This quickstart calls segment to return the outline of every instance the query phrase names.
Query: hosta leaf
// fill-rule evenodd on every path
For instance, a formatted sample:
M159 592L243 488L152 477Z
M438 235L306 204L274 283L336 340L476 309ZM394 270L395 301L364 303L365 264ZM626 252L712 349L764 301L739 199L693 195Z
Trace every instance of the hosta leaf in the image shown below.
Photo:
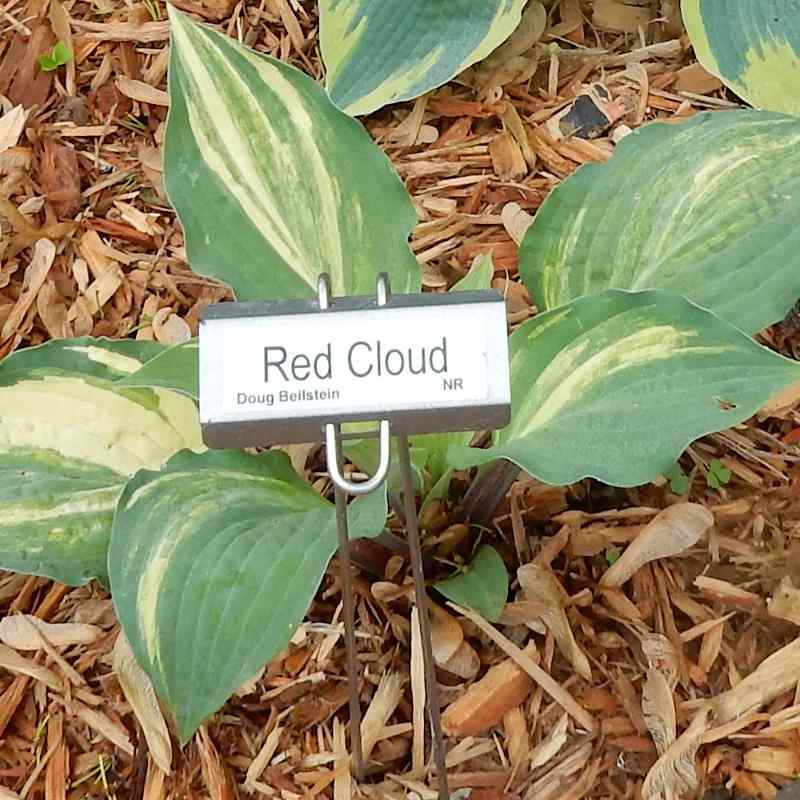
M467 275L455 284L452 288L453 291L473 291L486 290L490 289L494 271L493 261L491 255L481 255L475 258Z
M0 385L6 385L14 381L17 375L29 377L35 374L51 375L57 372L72 375L76 374L113 380L118 380L137 371L144 363L164 351L163 346L154 342L129 340L112 340L103 338L81 337L72 339L50 341L42 345L15 351L0 362Z
M343 451L346 458L359 468L363 472L369 475L374 474L377 469L379 461L379 444L375 438L349 439L343 440ZM397 457L397 446L396 439L391 440L391 456L390 467L385 482L388 492L401 493L403 485L403 477L399 461ZM420 488L424 485L425 466L428 455L427 451L415 443L410 446L411 465L415 488Z
M174 390L187 395L195 400L199 399L199 344L197 338L162 350L133 373L122 378L117 382L120 386L143 387L152 388L157 387Z
M478 551L472 562L457 575L434 583L435 588L449 600L478 612L491 623L498 620L507 600L508 592L508 575L503 560L494 548L484 545Z
M737 424L752 415L775 393L800 379L800 365L762 347L734 327L676 295L661 290L635 293L610 290L547 312L522 325L511 337L512 423L497 435L493 448L487 451L451 448L450 459L456 468L506 457L539 479L554 484L568 484L590 475L612 485L629 486L646 483L669 470L685 447L695 438Z
M419 268L406 240L417 218L409 197L386 157L359 124L333 106L323 89L311 78L284 63L251 50L216 31L197 23L169 6L173 37L169 83L171 103L165 145L165 187L184 227L189 260L195 271L228 282L239 300L314 296L320 271L330 273L334 294L373 294L377 272L388 272L395 292L413 291L419 284Z
M682 11L685 24L697 56L701 63L748 103L758 108L800 115L800 4L784 0L738 0L734 3L724 0L682 0Z
M159 472L141 472L126 485L115 519L110 555L112 591L117 613L139 663L149 675L158 694L176 716L181 742L186 742L201 722L223 704L230 694L287 644L315 593L337 541L334 507L314 492L293 471L287 456L274 450L257 457L233 451L213 451L201 456L180 452ZM376 492L349 508L352 538L376 535L383 529L386 513L385 496Z
M472 64L487 56L512 33L519 23L526 0L407 0L400 5L382 0L320 0L320 33L322 56L327 68L327 88L334 102L352 115L367 114L387 104L417 97L445 83Z
M654 123L625 138L608 164L584 166L554 190L540 209L523 242L520 253L520 272L537 301L552 309L575 298L607 289L665 289L679 293L751 334L781 319L800 294L800 227L795 223L800 213L800 120L763 111L701 113L679 125Z
M157 468L181 448L202 449L197 412L191 400L169 391L118 389L114 381L134 371L160 348L149 343L82 338L55 342L17 352L0 363L0 539L0 565L6 569L51 577L68 584L81 584L95 577L107 579L106 557L114 508L125 481L139 468Z

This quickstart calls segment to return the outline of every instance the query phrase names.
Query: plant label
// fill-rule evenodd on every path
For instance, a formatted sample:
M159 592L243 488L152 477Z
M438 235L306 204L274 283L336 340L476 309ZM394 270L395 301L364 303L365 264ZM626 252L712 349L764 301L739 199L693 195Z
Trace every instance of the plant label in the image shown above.
M390 420L394 432L417 433L497 429L508 424L510 417L510 385L505 302L492 291L394 296L380 308L373 297L337 298L327 310L320 310L315 300L217 304L205 310L200 327L200 414L204 438L209 447L224 448L322 441L326 423Z

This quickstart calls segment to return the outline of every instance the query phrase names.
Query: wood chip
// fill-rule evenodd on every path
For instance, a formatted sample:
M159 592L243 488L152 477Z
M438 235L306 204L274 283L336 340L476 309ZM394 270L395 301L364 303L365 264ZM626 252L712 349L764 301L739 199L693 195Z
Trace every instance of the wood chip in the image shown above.
M785 575L778 586L774 591L772 597L768 602L768 612L771 617L787 620L800 627L800 589L795 587L790 576Z
M591 666L587 657L575 640L564 606L565 593L550 568L535 563L519 566L517 577L527 600L542 605L544 609L541 619L552 633L563 656L571 663L577 674L588 681L592 680Z
M264 770L277 751L284 728L280 726L276 726L267 736L262 746L257 754L248 767L244 783L244 787L246 791L252 792L256 790L255 784L260 778Z
M796 749L783 747L759 746L746 751L744 758L744 765L746 769L756 772L763 772L793 778L800 776L800 753Z
M472 622L485 633L541 687L544 691L582 726L588 731L594 731L596 726L593 718L577 701L531 658L530 654L524 651L504 636L478 614L449 602L448 604Z
M704 595L723 603L747 610L756 615L764 615L766 608L766 601L759 595L736 586L727 581L700 575L695 580L694 585L702 591Z
M602 587L620 587L640 568L651 561L679 554L696 544L700 538L714 523L713 514L702 505L689 503L681 503L672 506L659 513L641 532L615 563L605 572L600 581Z
M0 120L0 154L17 145L18 142L24 128L27 116L26 112L22 105L18 105L4 115Z
M334 795L334 800L350 800L353 796L352 779L350 769L350 756L346 745L345 730L340 720L334 718L333 743L334 753L336 757L335 764Z
M478 673L481 665L480 658L474 647L469 642L464 641L449 660L440 666L449 672L465 680L473 680Z
M102 630L98 627L93 625L77 623L48 623L31 615L11 615L0 619L0 641L17 650L36 650L41 649L41 638L30 631L30 624L34 625L54 647L63 647L79 644L90 644L96 641L102 634Z
M464 632L458 620L447 611L436 604L429 604L430 614L431 641L434 660L438 666L444 666L456 653L464 641Z
M40 177L41 187L51 205L59 218L70 218L78 211L82 202L80 171L75 149L71 145L45 140L40 169Z
M156 341L169 346L189 341L191 338L191 330L187 322L181 317L174 313L170 307L164 307L157 311L152 320L152 327Z
M650 8L627 3L622 0L595 0L592 11L594 24L601 29L633 34L638 33L640 28L646 29L650 21Z
M133 756L134 750L127 731L102 712L88 707L80 703L75 702L68 706L70 712L86 723L90 727L129 756Z
M154 105L168 107L169 105L169 95L164 91L157 89L142 81L129 78L125 76L119 76L114 83L119 92L123 95L137 101Z
M698 779L695 762L695 757L702 740L702 736L708 726L708 714L703 712L696 715L685 732L662 754L647 774L642 789L642 800L672 800L684 796L694 797L698 784Z
M235 796L228 771L214 743L209 736L205 726L201 726L195 738L200 757L202 777L206 788L212 800L232 800Z
M24 675L42 683L53 690L59 691L63 688L61 682L53 671L43 666L21 656L9 647L0 644L0 667L18 675Z
M515 782L519 782L528 772L530 760L530 736L524 712L519 706L508 711L503 717L502 721L506 739L506 747L512 767L514 771Z
M22 292L7 318L0 332L0 341L4 341L14 334L31 306L34 302L39 291L43 284L54 261L56 253L55 245L48 239L40 239L35 243L32 259L25 271Z
M404 682L402 676L394 672L386 672L381 678L379 685L361 722L361 730L363 753L365 761L369 760L375 746L380 739L389 720L402 699Z
M534 770L545 765L555 758L567 742L568 715L564 714L553 728L548 734L534 749L530 757L530 768Z
M143 731L150 753L158 767L166 774L171 773L172 752L170 736L152 684L147 675L137 662L124 633L119 632L112 654L112 664L121 688Z
M650 732L659 755L663 755L676 739L677 735L677 725L676 712L673 697L673 690L666 675L660 671L651 667L647 672L647 676L642 695L642 710L645 722Z
M470 686L466 692L449 706L442 715L442 727L447 735L461 737L478 735L500 723L506 713L510 710L517 707L525 700L533 684L531 678L510 658L489 669L485 676Z
M676 92L689 92L697 94L710 94L721 89L723 85L721 81L715 76L710 73L699 63L693 63L682 68L677 72L674 88Z
M170 29L168 20L148 22L139 24L118 22L106 23L93 22L77 19L72 19L73 26L85 32L82 36L89 41L103 41L132 42L140 44L169 40Z
M709 706L714 712L715 722L722 723L732 720L760 707L785 691L794 688L798 681L798 671L797 666L800 661L800 639L797 639L763 660L756 670L745 678L732 689L717 696L709 701Z
M489 143L489 150L495 174L503 180L518 180L525 176L528 170L525 158L519 145L511 134L506 132L498 135Z
M525 235L533 222L533 216L524 211L518 203L512 202L505 205L501 213L502 221L505 229L517 245L521 245Z

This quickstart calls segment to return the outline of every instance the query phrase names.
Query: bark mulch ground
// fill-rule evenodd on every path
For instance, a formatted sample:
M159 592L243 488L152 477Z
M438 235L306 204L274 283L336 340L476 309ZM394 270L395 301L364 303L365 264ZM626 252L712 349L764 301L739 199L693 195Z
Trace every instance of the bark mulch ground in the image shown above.
M502 553L513 579L513 599L497 626L458 613L436 597L435 648L447 717L450 785L463 797L562 800L647 797L772 798L800 772L800 397L795 393L783 407L690 446L681 462L691 481L690 499L713 513L714 526L698 542L635 568L625 583L600 578L661 511L680 502L667 483L620 491L589 481L558 488L519 478L480 531L452 522L468 479L458 478L451 498L428 514L425 546L435 574L444 575L479 535ZM0 798L275 798L435 797L420 718L422 678L413 659L409 567L401 553L355 575L363 705L370 723L367 739L375 769L360 788L350 782L346 759L347 698L337 564L333 562L305 622L290 645L210 720L182 752L173 744L170 774L158 769L112 666L112 652L119 630L109 596L99 584L71 589L41 578L0 574ZM167 108L168 28L161 0L11 0L0 6L0 102L20 119L0 137L0 355L50 339L89 334L176 342L196 333L200 309L231 296L226 288L194 274L187 263L182 233L164 193L161 154ZM605 3L611 30L594 28L591 3L562 0L541 40L508 59L475 68L423 99L382 110L364 121L413 194L420 220L412 240L428 291L443 291L465 274L476 255L491 252L512 327L537 312L535 303L517 277L517 245L531 218L553 187L586 162L606 162L620 138L652 119L679 120L703 110L737 107L737 101L695 63L673 2ZM256 48L320 76L315 3L291 0L177 2ZM590 95L607 119L594 139L564 135L562 115L581 93ZM800 358L800 319L796 313L761 335L765 344ZM74 62L56 72L40 72L36 59L59 39L75 53ZM44 236L58 245L55 261L45 273L30 268L34 242ZM304 469L322 492L330 491L317 449L305 452ZM711 489L705 475L716 458L732 473L728 484ZM50 622L47 647L22 613Z

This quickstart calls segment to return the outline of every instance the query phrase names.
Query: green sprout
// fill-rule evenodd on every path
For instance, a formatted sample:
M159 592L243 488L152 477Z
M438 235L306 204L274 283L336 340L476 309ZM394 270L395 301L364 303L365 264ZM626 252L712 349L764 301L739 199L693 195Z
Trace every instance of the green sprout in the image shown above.
M678 495L684 495L688 493L690 486L690 482L688 476L683 471L679 464L675 463L671 469L664 474L664 477L669 480L670 486L673 492Z
M47 72L53 71L70 62L73 58L73 53L63 41L59 40L55 45L49 54L45 54L39 57L38 62L41 70Z
M706 479L709 487L717 489L726 484L730 481L732 474L730 470L725 467L719 459L715 459L710 462Z

